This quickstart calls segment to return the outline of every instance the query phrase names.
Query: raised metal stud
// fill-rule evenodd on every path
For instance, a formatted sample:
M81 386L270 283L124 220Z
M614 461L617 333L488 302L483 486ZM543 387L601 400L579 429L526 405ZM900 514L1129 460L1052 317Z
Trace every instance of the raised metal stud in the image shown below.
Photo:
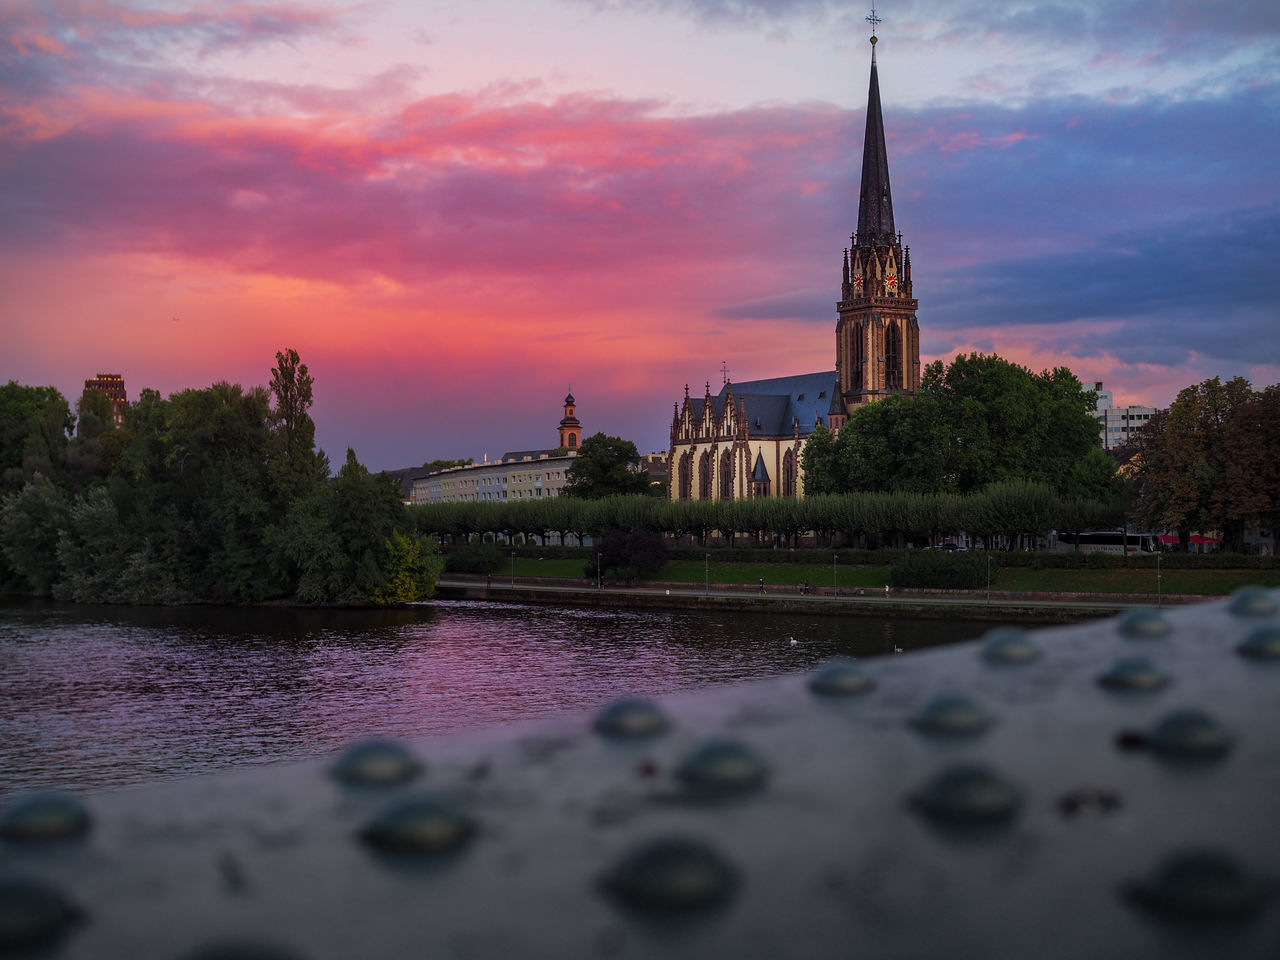
M855 696L869 692L875 688L875 681L861 669L855 661L847 658L836 658L826 663L809 678L808 686L814 693L825 696Z
M0 879L0 955L24 953L49 947L61 939L80 918L80 911L57 890L40 882L23 879Z
M1149 734L1148 745L1153 752L1168 759L1203 760L1218 759L1227 755L1234 745L1234 737L1211 717L1199 710L1186 709L1172 712L1159 721Z
M1118 624L1118 629L1122 636L1132 639L1159 639L1171 633L1171 627L1165 618L1158 612L1151 610L1140 609L1129 611L1120 617Z
M616 701L605 707L597 716L593 725L595 730L603 736L620 739L632 739L658 736L668 730L668 722L660 710L651 702L644 699L629 698Z
M0 839L18 843L47 843L83 837L89 830L91 823L87 810L78 798L71 794L58 791L42 791L18 797L0 813Z
M406 782L414 777L421 771L421 767L406 748L397 742L385 740L367 740L348 747L340 756L331 771L336 779L353 786L390 786Z
M386 810L360 831L360 837L367 844L386 853L416 855L440 855L460 850L473 836L476 828L474 820L445 801L432 797L415 797L396 804Z
M910 798L913 806L927 817L942 824L962 826L996 825L1008 822L1016 816L1021 804L1021 794L1012 784L990 769L981 765L960 764L945 769L933 777Z
M1225 853L1206 850L1189 850L1172 854L1148 876L1128 884L1123 892L1132 903L1164 920L1180 923L1236 923L1248 921L1257 915L1276 890L1274 880L1257 875Z
M989 633L986 637L981 650L981 657L991 664L1014 665L1032 662L1040 657L1041 651L1030 639L1029 635L1024 631L1016 628L999 628Z
M729 900L738 885L737 871L710 847L697 841L676 837L649 841L630 851L601 881L603 890L627 906L647 911L682 913L710 908Z
M1236 648L1241 655L1251 659L1262 660L1271 660L1280 659L1280 626L1270 624L1255 628Z
M1106 688L1115 690L1147 692L1163 689L1170 681L1169 677L1146 658L1119 658L1109 669L1097 677L1098 684Z
M1276 602L1268 590L1255 586L1246 586L1235 591L1232 595L1229 607L1232 614L1239 617L1255 618L1272 616L1276 614L1278 607Z
M975 736L984 732L991 724L991 717L978 704L966 697L958 695L940 695L927 702L910 720L911 725L921 732L932 735L950 737L960 737Z
M735 740L716 739L704 743L685 758L676 769L676 776L689 796L704 798L725 798L749 794L761 788L767 780L768 767L756 751Z

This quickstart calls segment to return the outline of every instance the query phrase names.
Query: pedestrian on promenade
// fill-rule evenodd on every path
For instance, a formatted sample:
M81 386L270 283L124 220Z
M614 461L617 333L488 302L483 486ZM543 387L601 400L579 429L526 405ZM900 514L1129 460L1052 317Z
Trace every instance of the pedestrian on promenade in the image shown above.
M763 578L760 578L759 583L759 592L762 594L766 593L765 592L764 582Z
M885 597L887 600L890 596L890 587L887 583L884 589L885 593Z

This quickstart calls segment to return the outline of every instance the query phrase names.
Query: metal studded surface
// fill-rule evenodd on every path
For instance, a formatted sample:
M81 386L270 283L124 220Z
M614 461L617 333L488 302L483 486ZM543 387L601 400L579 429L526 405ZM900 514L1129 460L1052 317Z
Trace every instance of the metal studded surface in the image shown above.
M975 643L859 662L858 696L821 695L804 674L660 699L640 738L594 728L599 713L407 743L417 777L356 790L334 773L335 757L82 797L93 828L73 842L0 842L0 957L23 956L22 937L53 941L58 960L148 957L445 958L768 958L989 956L993 957L1274 958L1280 955L1280 660L1244 654L1242 644L1278 623L1275 592L1166 612L1140 621L1109 621L1033 632L1038 657L1011 666ZM751 754L712 752L701 769L741 775L745 757L756 757L769 776L732 802L688 803L680 772L707 742L739 744ZM980 737L926 736L910 721L944 697L964 697L993 718ZM1100 685L1099 678L1138 653L1169 684L1133 695ZM447 856L396 856L366 839L372 824L411 844L450 839ZM25 927L22 910L44 910Z

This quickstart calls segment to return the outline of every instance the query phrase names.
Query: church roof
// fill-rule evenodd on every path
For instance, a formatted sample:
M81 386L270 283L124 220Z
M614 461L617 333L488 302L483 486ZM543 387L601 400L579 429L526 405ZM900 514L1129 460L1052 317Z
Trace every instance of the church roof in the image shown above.
M752 473L752 480L756 482L768 482L770 479L762 454L758 453Z
M735 399L742 398L746 414L749 434L756 436L791 436L794 432L793 422L798 421L801 437L811 433L819 416L825 422L832 409L833 399L838 397L836 371L815 373L731 384ZM726 393L731 385L727 384L713 400L716 415L723 410ZM842 412L842 405L836 404L836 412Z
M886 143L884 133L873 38L873 42L863 153L862 173L857 225L857 237L859 245L873 243L893 243L896 237L893 217Z

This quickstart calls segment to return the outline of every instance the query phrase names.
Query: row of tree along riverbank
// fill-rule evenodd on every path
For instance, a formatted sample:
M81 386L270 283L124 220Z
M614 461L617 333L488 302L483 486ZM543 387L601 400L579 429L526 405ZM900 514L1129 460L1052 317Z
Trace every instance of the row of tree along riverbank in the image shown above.
M152 603L301 601L311 603L390 604L429 596L440 567L435 538L420 535L394 481L366 470L350 450L336 477L331 477L328 458L315 448L311 416L312 379L295 351L278 352L269 387L246 388L225 382L164 396L146 389L127 410L123 427L114 426L105 396L91 389L81 397L75 418L57 390L9 383L0 389L0 590L84 602Z

